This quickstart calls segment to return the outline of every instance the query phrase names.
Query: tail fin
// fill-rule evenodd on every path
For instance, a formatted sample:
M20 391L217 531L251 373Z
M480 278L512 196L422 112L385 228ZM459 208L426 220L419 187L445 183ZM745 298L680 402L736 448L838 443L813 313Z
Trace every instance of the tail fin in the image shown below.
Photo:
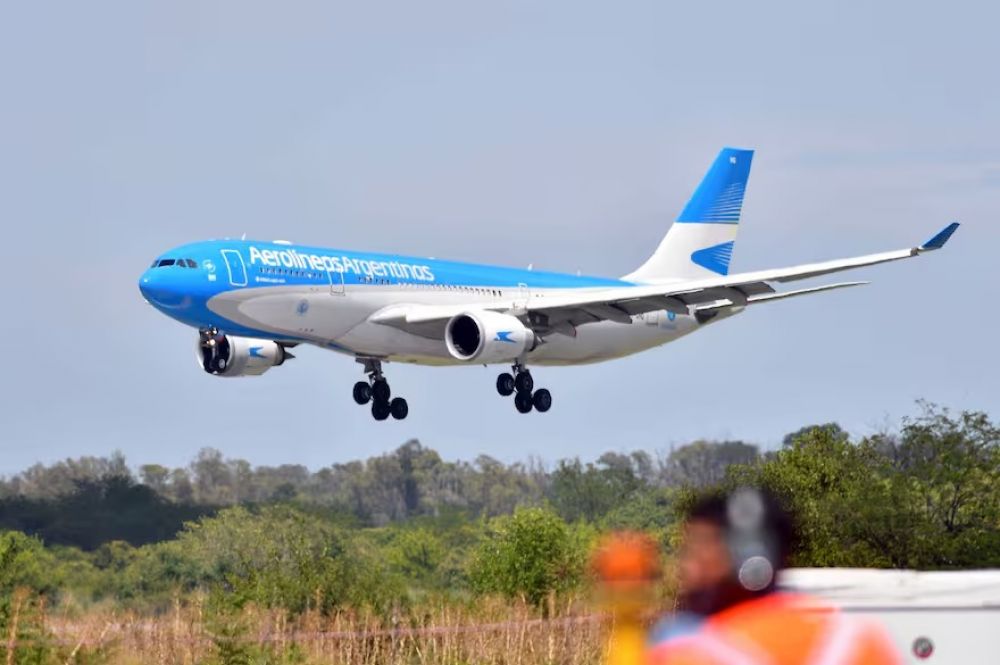
M723 148L691 198L650 259L623 279L640 282L654 282L704 278L728 273L739 222L743 198L751 166L753 151L730 148Z

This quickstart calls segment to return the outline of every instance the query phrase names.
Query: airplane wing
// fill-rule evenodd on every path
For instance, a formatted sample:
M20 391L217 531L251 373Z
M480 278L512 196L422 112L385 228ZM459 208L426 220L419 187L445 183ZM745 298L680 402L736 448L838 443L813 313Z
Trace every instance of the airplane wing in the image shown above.
M834 289L860 285L866 282L847 282L779 293L772 285L820 276L846 270L914 257L943 247L960 224L953 222L923 244L910 248L844 259L682 282L582 290L561 295L548 295L530 298L523 310L510 310L493 302L480 308L508 312L526 319L536 331L542 334L552 332L574 335L577 326L605 320L630 324L633 315L663 310L680 314L703 314L726 307L741 306ZM428 337L443 338L445 324L453 315L477 308L473 305L443 306L404 305L389 308L373 316L371 321L395 326Z

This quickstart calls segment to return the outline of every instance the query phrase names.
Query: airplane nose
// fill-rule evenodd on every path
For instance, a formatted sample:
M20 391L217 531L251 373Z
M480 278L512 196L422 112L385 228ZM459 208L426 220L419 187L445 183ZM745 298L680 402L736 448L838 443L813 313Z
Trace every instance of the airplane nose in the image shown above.
M154 268L146 271L141 277L138 284L140 292L147 301L158 308L171 309L176 309L184 307L188 300L180 281L170 274L170 268Z

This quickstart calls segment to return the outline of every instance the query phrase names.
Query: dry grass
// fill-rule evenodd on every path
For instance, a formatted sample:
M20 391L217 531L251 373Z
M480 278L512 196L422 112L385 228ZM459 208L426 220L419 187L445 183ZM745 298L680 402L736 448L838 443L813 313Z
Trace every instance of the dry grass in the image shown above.
M471 608L443 604L384 619L371 613L343 612L328 617L312 612L293 617L281 611L250 608L221 618L206 611L203 604L197 600L187 604L176 603L171 611L157 616L94 609L77 616L61 615L58 611L42 616L44 639L52 662L125 664L266 663L328 663L340 665L534 665L538 664L587 665L603 662L608 623L587 604L576 602L549 608L550 619L527 605L493 600L479 601Z

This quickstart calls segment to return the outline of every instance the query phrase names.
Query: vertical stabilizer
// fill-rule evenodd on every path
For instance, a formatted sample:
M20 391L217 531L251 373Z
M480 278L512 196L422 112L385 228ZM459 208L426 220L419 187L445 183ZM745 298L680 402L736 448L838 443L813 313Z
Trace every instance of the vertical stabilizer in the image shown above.
M650 259L623 279L639 282L653 282L695 279L728 274L739 223L743 199L753 156L753 150L723 148L695 192Z

